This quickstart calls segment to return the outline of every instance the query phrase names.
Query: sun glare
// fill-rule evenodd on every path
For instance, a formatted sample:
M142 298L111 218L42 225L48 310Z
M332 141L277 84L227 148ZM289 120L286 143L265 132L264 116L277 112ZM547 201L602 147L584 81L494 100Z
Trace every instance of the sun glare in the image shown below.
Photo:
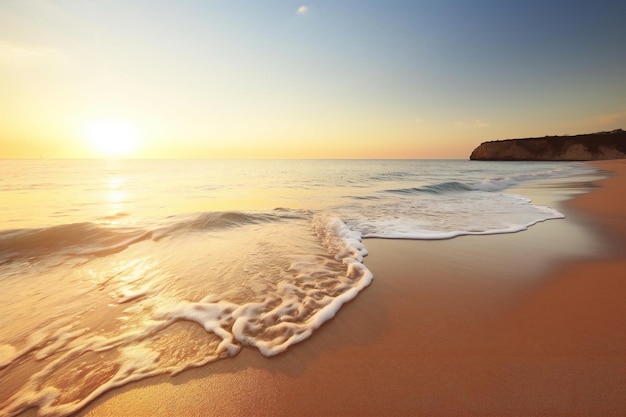
M127 157L134 151L138 144L139 140L139 134L136 128L132 125L126 122L118 121L101 121L94 122L86 126L85 131L85 136L87 140L100 155L107 157Z

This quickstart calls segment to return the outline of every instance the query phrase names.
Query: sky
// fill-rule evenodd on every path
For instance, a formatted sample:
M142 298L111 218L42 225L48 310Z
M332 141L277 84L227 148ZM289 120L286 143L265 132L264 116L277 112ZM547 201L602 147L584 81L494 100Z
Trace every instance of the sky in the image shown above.
M624 1L415 0L411 1L289 0L97 0L0 0L0 158L89 158L111 156L141 158L465 158L483 141L511 138L586 133L626 128L626 32L623 27L626 5Z

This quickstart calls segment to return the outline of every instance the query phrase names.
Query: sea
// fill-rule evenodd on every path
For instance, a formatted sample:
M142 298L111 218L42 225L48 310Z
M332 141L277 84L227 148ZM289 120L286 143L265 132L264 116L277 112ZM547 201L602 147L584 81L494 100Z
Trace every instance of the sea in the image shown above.
M554 207L538 205L511 190L530 182L571 177L594 173L588 165L565 162L495 162L460 160L1 160L0 165L0 341L0 416L14 416L34 407L41 416L60 416L72 414L106 391L150 376L179 373L220 359L233 361L244 346L270 357L310 337L348 301L359 303L358 294L377 281L367 266L367 239L449 239L459 236L522 232L536 223L565 217Z

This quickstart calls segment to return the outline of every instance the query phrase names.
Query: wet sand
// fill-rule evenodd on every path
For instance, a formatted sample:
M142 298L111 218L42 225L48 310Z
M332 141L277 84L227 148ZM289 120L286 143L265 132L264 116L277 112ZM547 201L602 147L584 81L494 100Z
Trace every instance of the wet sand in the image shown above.
M104 395L79 414L93 416L207 416L335 416L390 415L539 416L626 416L626 277L626 161L599 162L598 166L615 174L599 183L600 187L558 206L568 219L545 222L518 234L464 237L443 241L366 240L370 254L365 261L376 277L372 285L339 312L338 317L323 325L310 339L273 358L266 358L254 349L245 348L236 358L224 360L173 377L165 376L133 383ZM540 200L542 189L535 189ZM571 194L580 192L572 186Z

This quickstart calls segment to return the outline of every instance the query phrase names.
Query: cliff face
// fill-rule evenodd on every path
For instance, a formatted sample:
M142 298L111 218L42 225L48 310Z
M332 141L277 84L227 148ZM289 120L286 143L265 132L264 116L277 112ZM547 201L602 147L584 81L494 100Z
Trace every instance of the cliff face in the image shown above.
M554 136L541 138L511 139L498 141L484 142L472 152L470 159L475 160L538 161L577 161L619 159L626 158L626 132L620 129L610 132L605 132L573 136Z

